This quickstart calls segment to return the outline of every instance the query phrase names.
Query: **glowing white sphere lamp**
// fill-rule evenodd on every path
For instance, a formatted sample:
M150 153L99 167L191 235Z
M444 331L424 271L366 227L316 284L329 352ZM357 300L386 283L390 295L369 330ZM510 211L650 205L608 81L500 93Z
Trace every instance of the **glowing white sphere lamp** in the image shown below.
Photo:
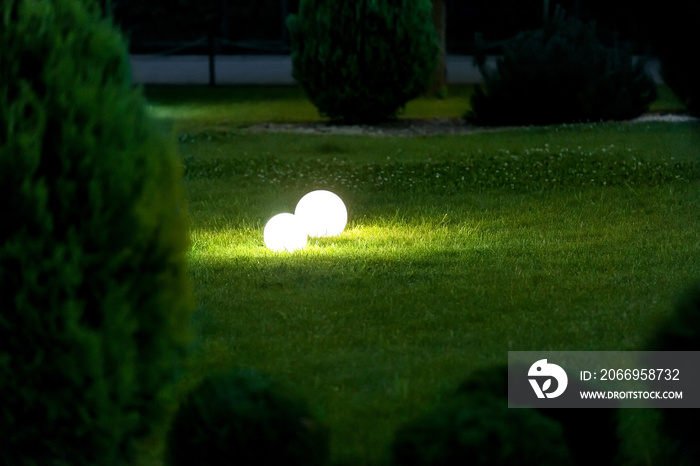
M278 252L293 252L304 248L307 243L307 234L303 224L296 216L290 213L284 213L273 216L265 226L263 234L264 243L268 249Z
M298 203L295 210L295 214L303 223L309 236L314 237L336 236L342 233L347 223L347 210L345 205L339 196L329 191L323 190L317 190L304 195Z

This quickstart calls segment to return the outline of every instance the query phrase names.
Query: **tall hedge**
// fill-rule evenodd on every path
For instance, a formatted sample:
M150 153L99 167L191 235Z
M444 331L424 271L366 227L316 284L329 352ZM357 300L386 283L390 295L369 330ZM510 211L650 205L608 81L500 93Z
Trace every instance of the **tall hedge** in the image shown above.
M481 125L538 125L607 120L622 120L636 117L645 112L656 97L656 88L641 62L633 62L631 55L619 46L606 46L597 37L594 24L567 17L560 11L540 29L522 32L504 45L502 56L498 59L495 69L491 69L482 57L479 66L484 79L483 85L477 86L471 100L471 109L466 116L468 120Z
M439 49L431 17L431 0L366 0L348 1L326 0L301 0L298 13L288 18L292 47L293 76L306 92L309 98L323 115L352 122L374 122L394 117L408 101L419 96L428 89L436 65Z
M126 48L118 32L94 9L97 2L74 0L0 0L0 200L5 209L0 218L0 394L0 464L83 465L125 464L134 441L148 434L161 422L187 340L191 295L186 269L187 227L179 182L180 170L173 140L157 130L147 114L142 93L132 88Z

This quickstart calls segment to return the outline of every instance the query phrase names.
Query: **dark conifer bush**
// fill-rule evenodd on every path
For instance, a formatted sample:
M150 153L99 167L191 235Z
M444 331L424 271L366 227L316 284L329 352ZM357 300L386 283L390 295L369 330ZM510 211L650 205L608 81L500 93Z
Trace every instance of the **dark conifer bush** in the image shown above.
M180 191L180 167L173 140L157 131L148 117L141 93L131 87L126 47L118 32L93 7L98 3L77 0L0 0L0 197L6 209L0 220L0 436L0 464L25 465L125 465L135 440L150 434L162 421L186 343L191 300L185 258L187 231Z
M651 24L653 46L660 59L662 76L664 81L674 92L690 114L700 117L700 67L696 65L694 46L698 43L697 36L697 26L700 19L700 4L693 0L674 0L662 8L655 8L650 5L650 18L646 20Z
M617 459L619 444L618 431L618 411L615 403L611 401L607 409L547 408L536 409L539 414L557 423L561 428L563 439L571 455L573 464L579 466L588 466L592 464L599 466L608 466L614 464ZM473 373L461 383L457 390L458 394L475 399L486 396L497 398L504 404L510 402L525 406L531 389L525 377L517 383L517 378L509 381L509 370L515 373L527 374L529 366L508 365L484 368ZM582 391L592 389L587 383L571 379L567 390ZM523 395L523 399L509 398L509 389ZM590 444L596 444L595 450L590 448Z
M677 304L673 314L660 324L647 345L646 351L700 351L700 281L682 294ZM663 409L661 427L674 449L672 453L673 457L668 459L668 463L683 466L688 466L700 464L700 445L697 440L700 432L696 416L693 409Z
M678 300L674 313L659 325L648 345L648 351L700 351L700 281L683 293Z
M607 47L596 38L595 27L565 16L559 12L540 29L521 33L503 47L503 56L498 60L496 69L489 69L483 58L478 62L485 84L476 87L471 100L472 110L466 115L468 120L481 125L539 125L574 122L629 119L644 113L656 96L655 84L646 73L642 62L633 63L631 55L617 47Z
M205 378L185 399L176 413L167 442L167 463L172 466L212 465L271 466L319 466L326 463L328 452L328 438L326 430L313 419L308 408L301 398L268 377L249 370L238 370Z
M350 2L331 0L301 0L298 15L291 15L288 20L292 43L293 76L304 89L309 98L323 115L352 122L370 122L392 118L410 100L424 93L430 84L439 49L431 19L431 4L429 0L359 0Z
M694 116L700 117L700 67L696 66L695 60L689 58L685 49L681 50L675 49L665 51L660 54L661 68L662 76L664 81L676 95L689 113Z
M562 434L561 426L556 422L543 416L537 410L508 408L506 400L489 394L480 393L476 394L462 394L445 401L430 412L409 422L397 430L392 445L394 464L398 466L531 466L564 466L573 464Z

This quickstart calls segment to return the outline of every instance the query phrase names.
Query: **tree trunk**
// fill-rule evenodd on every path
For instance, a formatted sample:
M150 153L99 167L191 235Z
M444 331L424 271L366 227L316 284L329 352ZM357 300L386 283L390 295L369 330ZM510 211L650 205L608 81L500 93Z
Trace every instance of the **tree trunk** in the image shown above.
M433 75L432 82L429 90L429 94L440 97L445 97L447 90L446 49L445 42L446 15L445 0L431 0L432 6L432 19L436 34L439 46L439 56L437 65Z

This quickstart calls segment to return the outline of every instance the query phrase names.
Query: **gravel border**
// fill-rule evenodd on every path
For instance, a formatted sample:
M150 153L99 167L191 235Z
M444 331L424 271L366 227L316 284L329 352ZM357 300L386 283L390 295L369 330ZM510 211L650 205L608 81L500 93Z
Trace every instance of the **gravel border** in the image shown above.
M331 123L323 121L319 122L295 123L267 123L250 126L246 129L255 132L268 132L310 134L366 135L381 137L404 137L469 134L479 132L496 132L516 128L511 126L503 127L483 127L465 123L461 118L435 118L433 119L400 119L373 125L362 124L358 125ZM700 118L677 114L647 114L629 121L630 123L667 122L672 123L700 121Z
M251 131L261 131L310 134L370 135L380 137L415 136L421 136L447 134L465 134L480 131L496 131L500 128L485 128L465 123L461 118L437 118L435 119L401 119L372 125L364 124L353 125L324 122L292 123L267 123L255 125L247 128Z

